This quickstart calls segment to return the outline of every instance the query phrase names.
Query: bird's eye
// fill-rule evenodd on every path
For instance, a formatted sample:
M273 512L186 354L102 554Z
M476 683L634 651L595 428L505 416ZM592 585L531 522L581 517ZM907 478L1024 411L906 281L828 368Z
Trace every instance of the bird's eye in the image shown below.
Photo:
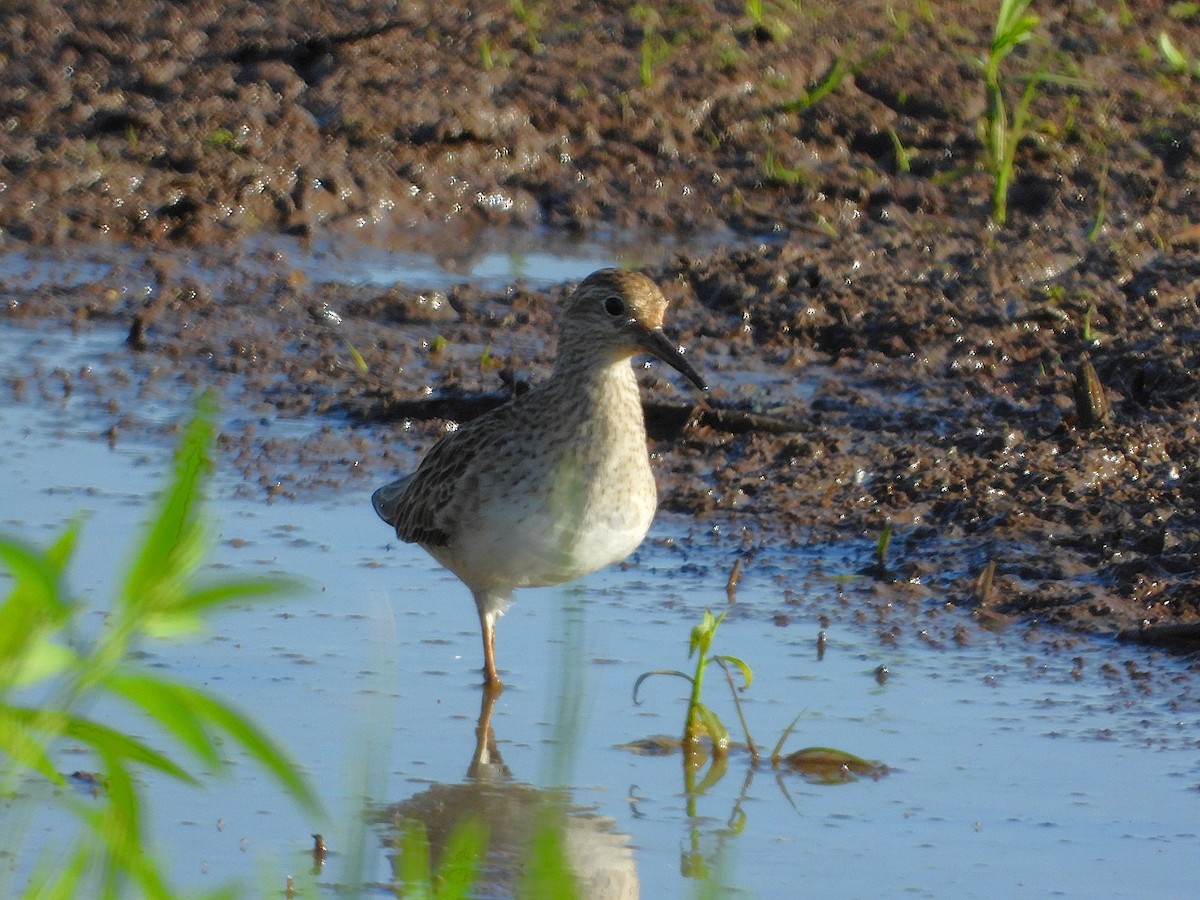
M616 317L625 314L626 310L626 305L623 299L619 296L611 295L604 302L605 311L611 316Z

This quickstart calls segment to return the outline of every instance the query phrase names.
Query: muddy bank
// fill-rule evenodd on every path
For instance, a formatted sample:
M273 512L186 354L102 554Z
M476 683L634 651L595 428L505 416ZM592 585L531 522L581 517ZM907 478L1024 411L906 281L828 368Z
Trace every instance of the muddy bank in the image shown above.
M990 44L996 4L979 2L764 3L679 3L663 7L491 2L193 3L134 0L120 3L10 3L0 41L0 121L2 125L0 234L21 240L110 237L140 241L209 242L263 229L305 234L328 228L398 232L433 223L463 229L539 223L556 229L643 228L770 233L817 226L844 231L891 211L982 221L992 180L981 167L980 125L986 102L981 62ZM1170 232L1194 206L1196 101L1190 77L1172 70L1156 47L1164 31L1187 53L1199 52L1197 15L1176 3L1036 3L1042 18L1033 39L1018 47L1002 69L1012 111L1030 74L1042 73L1011 196L1015 228L1052 233L1090 227L1099 216L1115 226Z
M725 248L677 253L648 267L675 302L669 326L713 385L710 413L693 415L694 395L654 368L645 378L649 400L667 408L656 447L664 508L713 521L750 549L760 542L867 539L893 528L885 566L864 576L880 601L965 603L990 621L1033 620L1106 632L1200 622L1199 422L1200 267L1194 230L1198 109L1192 80L1168 68L1155 46L1160 31L1200 49L1196 16L1166 4L1046 3L1036 37L1012 55L1014 84L1039 69L1054 75L1037 90L1003 229L989 222L991 184L978 128L985 100L977 61L989 42L991 4L842 4L835 13L782 4L756 24L741 4L681 6L639 16L584 3L558 14L507 4L319 5L300 14L286 4L182 6L132 1L116 12L97 5L18 5L3 44L0 228L6 248L57 242L66 268L85 239L153 247L133 272L52 288L4 285L4 318L12 323L114 324L129 340L125 364L94 372L47 372L35 358L3 387L8 397L85 391L112 441L140 427L137 402L164 382L220 383L251 415L226 431L225 447L253 490L282 495L325 487L361 490L411 465L446 424L414 418L414 402L498 395L549 369L557 289L458 287L442 292L310 282L276 252L248 250L244 239L264 231L312 237L347 229L385 246L444 250L508 228L601 232L632 227L724 237ZM322 419L329 427L298 442L275 435L274 419ZM729 427L757 414L788 427Z

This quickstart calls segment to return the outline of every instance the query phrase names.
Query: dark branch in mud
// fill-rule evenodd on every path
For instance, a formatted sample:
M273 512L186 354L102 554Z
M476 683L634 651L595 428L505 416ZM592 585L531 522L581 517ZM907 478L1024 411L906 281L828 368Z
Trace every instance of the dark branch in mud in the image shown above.
M731 435L758 433L778 435L796 433L806 430L803 423L744 410L714 408L706 404L695 405L654 402L643 402L647 431L653 440L667 440L677 436L690 426L698 425ZM443 419L458 422L467 422L507 402L510 397L500 393L464 395L386 401L370 408L348 411L349 418L360 423L384 423L411 420Z
M407 24L400 21L391 20L340 33L312 35L289 43L271 46L257 41L248 42L220 55L219 58L241 65L272 61L281 61L299 70L307 68L315 59L332 52L340 46L365 40L391 32Z
M1193 651L1200 647L1200 623L1192 622L1150 625L1122 630L1118 635L1118 639L1123 642L1144 644L1182 651Z

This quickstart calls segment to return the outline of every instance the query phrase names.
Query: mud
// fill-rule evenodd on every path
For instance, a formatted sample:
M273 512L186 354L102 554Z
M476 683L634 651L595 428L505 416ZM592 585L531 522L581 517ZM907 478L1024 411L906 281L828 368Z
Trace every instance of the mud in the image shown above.
M991 38L992 3L768 4L759 23L738 3L623 9L595 3L179 4L135 0L122 4L12 4L0 43L0 239L6 251L49 245L65 267L98 241L146 254L126 274L53 287L4 285L4 319L14 324L116 325L129 336L127 365L89 372L46 372L35 359L2 389L11 398L85 391L110 440L143 426L136 407L164 381L222 385L248 414L223 439L251 489L274 495L369 484L411 465L446 422L470 414L436 405L503 393L549 369L554 306L567 287L540 290L518 280L505 292L464 284L445 292L310 282L256 236L281 233L316 242L334 234L460 261L488 234L662 235L684 249L647 266L675 302L669 326L715 388L704 402L657 371L647 375L664 509L709 520L750 552L763 542L873 541L891 524L887 552L862 575L880 601L967 604L988 624L1017 620L1193 645L1200 609L1200 477L1197 473L1200 322L1196 81L1163 60L1157 36L1200 55L1200 18L1178 3L1038 3L1039 29L1005 64L1011 105L1033 73L1044 72L1017 155L1007 224L994 225L980 124L987 104L979 62ZM328 427L299 439L278 434L277 419L322 420Z

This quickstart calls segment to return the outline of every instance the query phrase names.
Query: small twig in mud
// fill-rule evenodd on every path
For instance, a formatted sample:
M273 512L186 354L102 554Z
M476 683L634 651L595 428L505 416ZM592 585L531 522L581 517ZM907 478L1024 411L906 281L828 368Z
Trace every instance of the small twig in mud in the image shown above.
M736 587L740 577L740 570L743 557L738 557L735 561L731 569L726 586L726 592L728 603L732 606L736 601Z
M974 590L977 602L981 605L986 605L992 598L994 578L996 570L996 560L991 558L975 579Z
M1104 389L1086 352L1081 358L1073 379L1073 392L1076 409L1076 419L1081 427L1087 429L1096 428L1103 424L1109 412L1109 406Z

